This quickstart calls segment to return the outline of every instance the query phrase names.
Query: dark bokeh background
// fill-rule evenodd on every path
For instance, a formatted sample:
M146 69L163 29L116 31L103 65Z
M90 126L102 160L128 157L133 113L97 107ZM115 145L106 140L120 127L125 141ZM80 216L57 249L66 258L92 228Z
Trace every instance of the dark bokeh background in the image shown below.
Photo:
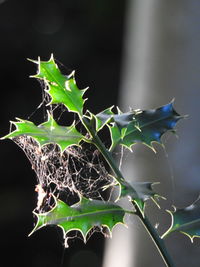
M130 158L125 156L123 171L128 179L161 181L158 192L169 199L161 206L170 209L172 204L181 207L189 205L198 197L200 189L199 170L199 137L200 127L199 122L200 74L200 0L175 0L171 1L149 0L89 0L0 0L0 55L1 101L0 110L1 118L0 137L9 132L9 120L13 120L17 117L27 119L32 112L36 111L30 119L39 124L43 121L43 110L36 107L42 102L42 91L39 83L28 76L36 73L36 65L26 59L36 59L39 55L42 60L48 60L52 52L60 67L67 73L71 70L76 70L76 78L79 88L91 87L86 94L88 108L96 113L118 102L123 110L127 107L140 108L152 108L165 104L175 97L175 109L182 114L189 114L189 118L178 125L179 140L173 136L167 137L166 153L162 148L157 146L157 155L146 148L136 147ZM105 244L103 236L96 232L85 245L80 239L72 240L70 248L64 250L61 230L54 227L45 228L28 237L35 223L32 212L36 205L37 197L35 190L36 179L28 161L22 151L9 140L0 142L0 166L1 170L0 187L0 232L1 242L0 246L1 266L55 267L59 266L72 267L101 267ZM119 227L115 228L111 248L106 247L106 255L110 254L111 262L103 267L129 267L164 266L156 251L155 247L145 232L143 226L132 219L126 237L123 233L124 241L119 238ZM186 236L174 233L165 241L177 267L199 266L199 238L192 245ZM153 223L160 223L158 230L163 233L170 224L170 218L166 213L159 217L159 211L153 209L149 208L148 212Z
M76 0L70 1L66 0L54 1L0 0L0 51L1 103L0 107L1 121L1 137L9 132L9 121L17 117L26 119L36 108L41 102L41 88L37 81L28 77L36 72L36 66L32 63L27 61L26 58L36 59L39 55L43 61L49 59L51 53L54 53L55 58L63 63L68 71L76 68L76 78L80 88L90 86L90 91L86 94L89 98L88 107L96 112L116 103L118 94L123 28L126 1L122 0L117 1L113 0L86 1ZM63 251L61 230L54 228L42 229L29 238L28 235L33 227L34 220L31 212L36 204L36 195L34 191L36 182L35 176L29 164L22 151L11 141L5 141L1 143L0 155L1 169L0 192L0 210L1 215L0 222L1 242L0 246L2 266L38 266L60 266L62 260L64 266L79 266L96 267L101 266L104 240L100 234L95 234L85 246L81 240L74 240L69 249ZM37 111L33 117L36 122L41 122L41 112Z

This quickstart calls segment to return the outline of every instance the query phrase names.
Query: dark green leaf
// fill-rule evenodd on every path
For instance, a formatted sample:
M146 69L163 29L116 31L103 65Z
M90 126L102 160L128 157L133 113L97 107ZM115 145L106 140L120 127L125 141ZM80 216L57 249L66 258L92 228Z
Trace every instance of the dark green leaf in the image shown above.
M131 112L123 113L118 109L117 108L118 114L113 113L112 108L113 110L113 106L99 113L95 116L96 118L97 123L96 127L97 131L99 130L110 123L114 123L115 122L117 126L121 129L126 128L134 119L134 112Z
M102 129L107 123L108 125L108 122L110 122L114 114L112 111L112 108L114 107L111 107L107 109L100 113L95 116L96 122L96 131L98 131Z
M136 202L136 203L144 215L145 204L147 200L152 199L158 206L157 201L157 199L162 197L156 193L152 188L155 183L147 182L132 182L131 184L129 183L123 185L121 189L121 197L129 196L130 200Z
M135 143L141 142L146 145L153 149L153 142L161 143L161 139L162 135L168 131L174 131L174 128L178 120L182 117L174 110L173 106L173 102L172 102L157 109L145 110L140 110L132 111L125 113L118 110L118 114L114 114L111 109L106 110L96 115L97 119L97 129L101 128L105 125L108 125L111 133L112 142L111 149L113 149L118 143L130 149Z
M94 226L105 227L111 232L114 226L119 223L123 223L125 212L122 208L114 204L96 200L91 200L82 198L80 202L72 206L68 206L67 204L60 200L56 200L56 204L54 208L48 212L39 214L35 213L37 217L37 223L32 233L41 228L47 225L56 225L62 228L64 236L65 237L67 233L71 231L76 230L80 231L82 235L85 242L88 233Z
M178 209L174 206L174 211L167 211L170 213L171 217L171 225L169 229L163 234L163 238L167 236L171 233L176 231L188 236L192 242L195 237L200 237L200 201L199 199L191 205L185 208Z
M20 121L16 122L11 122L15 125L16 129L12 132L1 139L17 137L21 135L25 135L33 137L41 146L47 144L52 143L60 145L61 151L63 151L68 147L74 145L78 145L79 143L83 138L83 136L78 132L73 123L70 127L59 126L50 114L48 114L48 120L38 126L31 122L26 120L18 119Z

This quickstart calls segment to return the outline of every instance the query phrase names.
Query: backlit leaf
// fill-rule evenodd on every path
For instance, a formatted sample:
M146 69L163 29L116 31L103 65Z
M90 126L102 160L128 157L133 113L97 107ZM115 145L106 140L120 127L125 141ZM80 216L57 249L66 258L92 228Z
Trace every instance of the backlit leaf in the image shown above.
M70 127L59 126L50 114L48 114L48 120L38 126L36 126L33 122L25 120L20 119L19 118L17 122L11 122L15 125L16 129L14 131L2 138L3 139L16 137L22 135L30 136L36 140L41 146L47 144L51 143L60 145L61 151L63 151L68 147L74 145L79 145L79 142L82 140L83 136L78 132L73 123Z
M79 90L76 83L73 71L70 75L64 75L62 74L54 60L53 55L52 55L49 61L41 61L40 58L36 61L32 60L31 61L37 64L38 64L38 73L32 77L39 79L41 79L45 82L48 87L47 93L51 96L51 102L48 104L64 104L69 111L75 112L81 114L82 114L84 102L83 96L86 90L87 89L81 90Z
M114 204L101 201L97 200L91 200L83 198L79 202L72 206L68 206L67 204L60 200L56 200L56 204L54 208L48 212L39 214L35 213L37 217L37 223L32 233L41 228L48 225L56 225L62 228L64 237L65 237L67 233L71 231L76 230L80 231L82 235L85 242L89 231L96 226L102 227L103 226L107 228L110 233L115 225L119 223L123 223L125 212L122 208Z

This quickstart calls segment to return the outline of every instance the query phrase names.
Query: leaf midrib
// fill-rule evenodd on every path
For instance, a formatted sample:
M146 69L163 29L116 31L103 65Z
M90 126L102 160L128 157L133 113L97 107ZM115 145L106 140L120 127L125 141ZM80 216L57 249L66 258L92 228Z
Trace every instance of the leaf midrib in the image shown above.
M118 212L125 213L125 211L123 209L119 208L116 209L113 209L97 211L93 212L87 212L83 214L79 214L65 217L54 220L50 220L50 221L46 223L49 224L58 224L64 221L72 221L74 219L84 217L97 215L109 213L114 212Z
M18 136L23 135L25 135L35 137L39 136L42 137L42 136L47 137L52 136L56 138L61 138L59 139L64 138L81 138L81 136L79 135L61 135L55 134L51 135L47 132L43 133L37 133L28 132L24 133L19 133Z

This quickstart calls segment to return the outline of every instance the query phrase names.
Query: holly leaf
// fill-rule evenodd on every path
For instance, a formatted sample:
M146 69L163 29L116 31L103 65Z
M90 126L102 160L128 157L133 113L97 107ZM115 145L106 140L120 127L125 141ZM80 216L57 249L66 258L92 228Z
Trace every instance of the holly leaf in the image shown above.
M157 202L158 198L163 198L163 197L156 193L153 189L153 185L157 184L158 183L146 182L130 182L132 183L127 183L122 185L121 190L121 197L129 197L130 201L131 201L135 202L141 211L144 216L144 214L146 201L150 199L159 207L158 203Z
M98 131L102 129L105 125L109 126L112 123L116 123L117 126L121 129L126 128L129 124L130 122L134 120L134 117L133 112L122 113L117 107L117 110L118 114L115 114L112 110L114 106L111 107L99 113L95 116L96 122L96 130Z
M56 144L60 147L61 151L63 151L68 147L74 145L79 145L80 141L84 138L83 137L76 129L74 124L68 127L61 126L60 127L49 113L48 114L48 120L45 122L37 126L32 122L30 121L20 119L19 118L17 122L12 122L15 126L16 128L17 129L0 139L13 138L21 135L25 135L30 136L36 140L41 146L52 143Z
M172 211L166 210L170 213L171 217L171 225L169 229L163 234L162 238L164 238L173 232L179 232L189 237L192 243L195 237L200 237L200 199L199 199L196 201L191 205L185 208L178 208L174 207L174 211Z
M114 204L97 200L90 200L83 197L79 202L72 206L68 206L67 204L60 200L55 199L56 203L53 209L45 213L38 214L34 212L37 218L37 222L35 227L30 235L37 230L45 226L50 225L56 225L62 228L64 237L66 237L67 233L74 230L78 230L82 235L84 242L86 242L87 235L92 228L96 226L102 226L106 227L109 231L111 233L114 226L120 223L124 224L124 219L125 211L120 207Z
M119 109L117 114L114 114L111 109L102 112L96 115L98 124L97 125L97 129L102 128L105 124L109 127L111 135L112 143L110 150L112 150L119 144L124 146L131 150L131 148L135 143L141 142L149 147L154 150L153 146L153 142L162 143L161 139L162 135L169 131L173 132L175 127L178 120L182 118L175 110L173 107L173 101L168 104L156 109L146 110L139 110L122 113Z
M33 60L29 60L39 65L38 66L38 71L36 75L31 76L31 77L43 80L48 87L47 93L51 96L51 102L48 104L64 104L68 110L77 113L82 114L83 108L84 103L86 99L82 99L84 94L87 89L80 90L77 86L73 72L69 75L63 75L55 62L52 54L49 61L41 61L39 57L38 61Z

